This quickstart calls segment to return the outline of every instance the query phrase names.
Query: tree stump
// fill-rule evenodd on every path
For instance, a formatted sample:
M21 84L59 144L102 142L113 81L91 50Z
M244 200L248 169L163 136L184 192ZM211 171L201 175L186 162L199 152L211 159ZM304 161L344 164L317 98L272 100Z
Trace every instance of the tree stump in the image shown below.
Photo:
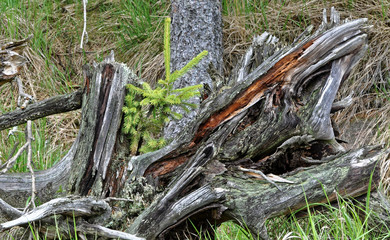
M104 229L99 234L106 237L113 237L111 230L90 225L97 224L113 227L126 226L126 233L114 235L123 239L176 239L194 231L191 226L207 231L211 224L218 224L230 220L245 224L255 236L267 239L265 222L268 218L289 213L309 203L326 201L325 193L330 201L336 198L335 190L343 196L359 196L367 192L371 175L371 188L377 188L380 178L377 162L387 157L388 152L379 147L368 147L347 151L336 141L330 117L332 106L339 108L342 104L334 104L337 90L367 49L366 19L361 19L340 23L338 13L332 10L330 23L324 21L319 30L308 36L309 29L292 44L281 49L275 38L267 33L257 37L225 86L218 88L200 104L197 116L170 144L159 150L137 156L129 156L128 139L121 132L122 108L126 84L137 81L136 76L124 65L115 62L113 55L101 63L85 70L85 84L82 102L82 119L79 134L67 155L51 169L36 173L37 195L43 203L58 196L70 194L111 200L111 216L92 221L87 214L78 218L76 225L84 226L77 230L91 235L90 229ZM31 193L30 187L31 177L27 174L0 174L0 198L15 206L22 206ZM4 202L0 202L1 213L10 219L19 214ZM273 174L264 179L263 174Z

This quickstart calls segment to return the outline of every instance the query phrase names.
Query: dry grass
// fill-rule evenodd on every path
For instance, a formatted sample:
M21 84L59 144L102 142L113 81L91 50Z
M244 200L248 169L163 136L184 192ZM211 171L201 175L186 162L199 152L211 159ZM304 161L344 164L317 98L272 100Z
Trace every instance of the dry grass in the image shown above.
M0 13L0 24L5 27L0 29L0 38L2 42L23 38L32 33L35 37L24 54L29 60L29 64L24 67L22 76L27 92L39 100L58 94L69 92L82 85L81 70L83 64L101 60L111 50L115 51L117 60L126 63L145 79L152 83L162 76L164 72L162 50L162 21L169 11L169 1L152 1L148 9L150 16L142 15L143 7L136 6L135 1L105 0L90 0L88 4L88 25L89 41L85 45L84 52L78 48L82 29L82 2L67 4L72 1L41 1L37 0L27 1L14 1L22 4ZM340 89L338 99L353 93L355 104L334 116L342 130L341 138L353 139L348 145L353 148L366 144L384 144L388 146L390 133L390 105L386 103L390 98L389 50L390 28L389 10L390 0L367 1L363 0L313 1L282 1L224 0L223 4L224 24L224 46L225 76L229 75L231 69L250 43L254 35L267 31L277 36L284 42L289 43L309 25L318 26L322 19L322 10L334 6L340 13L342 18L368 18L369 24L374 26L369 33L369 52ZM50 135L51 146L56 149L59 143L63 144L65 150L76 136L80 112L78 111L50 117L44 134ZM1 88L0 110L4 112L15 108L16 89L8 85ZM388 180L388 169L389 163L383 163L383 169ZM8 146L3 137L7 132L3 130L0 145ZM34 8L46 9L46 11L31 10ZM350 136L350 131L356 134Z

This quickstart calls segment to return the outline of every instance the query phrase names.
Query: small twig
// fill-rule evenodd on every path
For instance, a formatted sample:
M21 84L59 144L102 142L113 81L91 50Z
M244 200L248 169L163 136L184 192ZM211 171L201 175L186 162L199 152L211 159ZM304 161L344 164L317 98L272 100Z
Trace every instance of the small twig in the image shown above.
M348 107L353 104L353 97L352 99L353 92L348 96L339 101L333 103L331 109L331 113L335 113L336 112L344 109Z
M83 13L84 17L83 16L84 20L83 29L80 45L80 49L83 49L84 38L85 36L86 41L84 42L88 42L88 36L86 28L87 28L87 4L88 0L83 0L83 7L84 11L83 9L84 15Z
M109 238L132 240L144 240L144 238L141 238L131 234L115 230L110 229L105 227L85 222L83 222L77 224L77 230L83 232L81 233L92 234L90 235L98 234L96 235L101 236Z
M32 133L32 124L31 120L28 120L27 123L27 142L28 146L27 155L27 167L29 170L31 174L32 186L32 191L30 203L26 206L25 211L27 210L31 203L34 209L35 207L35 197L36 193L35 176L34 171L32 167L32 142L33 138Z
M12 158L8 161L7 160L6 166L1 166L1 169L4 169L0 171L0 175L5 173L11 168L12 168L15 163L17 159L28 146L28 143L25 143Z
M35 197L36 193L35 176L34 171L32 165L32 142L33 138L32 131L32 124L31 119L27 121L26 131L25 136L26 134L26 143L24 146L28 145L27 146L27 167L29 170L31 174L32 184L32 192L31 199L29 203L24 210L25 213L31 204L32 204L33 208L35 208ZM30 102L34 98L30 95L25 93L24 90L23 84L19 77L16 77L16 81L18 86L18 90L19 94L18 99L18 105L21 109L25 109ZM22 99L24 99L24 100L22 104Z
M282 191L282 189L273 181L265 175L262 171L258 170L244 168L240 166L238 166L238 169L244 172L248 172L257 174L261 175L264 179L265 180L273 185L280 191Z
M114 201L122 201L133 202L133 200L131 199L122 198L112 197L108 197L104 199L103 200L107 202Z
M14 126L9 132L6 139L8 142L8 140L10 136L15 136L13 135L17 132L21 132L19 131L17 126Z
M26 107L34 98L30 95L24 92L24 88L21 79L18 77L15 78L18 86L18 93L19 93L17 105L22 109L25 109ZM24 100L22 104L22 99Z
M14 145L8 157L7 162L12 158L15 153L15 152L17 148L17 146L21 143L18 141L17 140L14 144ZM2 167L4 165L3 163ZM0 169L2 168L1 166Z
M301 157L301 158L303 161L304 162L308 164L311 164L316 165L326 163L327 161L316 159L314 159L310 157Z

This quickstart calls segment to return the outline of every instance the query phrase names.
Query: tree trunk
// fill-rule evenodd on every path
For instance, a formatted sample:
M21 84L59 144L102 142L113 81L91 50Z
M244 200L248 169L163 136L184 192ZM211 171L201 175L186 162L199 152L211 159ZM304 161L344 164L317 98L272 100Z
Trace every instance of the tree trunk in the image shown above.
M79 134L67 156L51 169L36 173L38 196L43 203L56 196L59 189L63 188L63 193L101 198L118 197L128 199L113 205L110 223L100 222L111 227L131 225L125 231L133 236L148 239L181 239L187 234L195 232L193 228L208 230L211 224L217 224L229 220L237 221L248 226L252 233L266 239L265 220L271 217L286 214L309 203L336 199L335 190L343 196L359 196L367 192L371 174L372 188L377 187L379 180L378 161L387 157L387 152L378 147L366 147L361 149L346 151L336 142L330 118L332 107L338 88L367 49L366 20L361 19L340 24L337 13L332 11L330 24L324 22L319 31L310 36L303 35L291 45L278 50L275 38L266 33L256 39L225 87L218 89L200 104L198 114L169 145L157 151L137 156L129 156L127 138L120 131L122 118L121 113L126 84L137 79L124 64L115 63L112 55L100 64L86 71L85 78L86 83L82 104L82 119ZM0 174L0 197L11 204L21 206L31 193L28 186L31 179L27 174ZM0 202L3 215L15 216L16 212ZM278 174L283 178L276 184L269 180L278 178L271 175L264 181L262 174ZM259 63L255 59L265 59Z
M172 27L171 32L171 63L172 71L178 70L185 66L189 61L204 50L208 50L208 55L191 71L174 83L174 88L181 88L201 84L207 84L210 88L215 88L213 81L208 72L211 63L217 74L222 75L223 68L222 27L222 14L221 10L222 6L220 0L171 0ZM186 114L182 109L174 107L174 111L186 115L178 121L171 121L166 127L164 133L165 138L169 139L173 139L197 116L197 111L194 110ZM190 103L200 104L200 99L195 97Z

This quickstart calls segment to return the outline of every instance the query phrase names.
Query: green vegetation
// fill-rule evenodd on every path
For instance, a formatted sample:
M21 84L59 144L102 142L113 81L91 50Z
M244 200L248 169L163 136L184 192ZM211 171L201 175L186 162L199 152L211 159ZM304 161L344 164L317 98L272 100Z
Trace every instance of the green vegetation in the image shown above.
M335 193L337 204L331 204L327 195L328 203L320 203L308 204L307 202L305 207L295 211L289 216L278 217L267 220L267 227L270 239L305 239L310 240L333 239L371 239L390 239L390 227L369 207L370 191L368 191L365 205L351 199L342 198L339 194ZM255 240L247 228L244 222L243 227L232 222L228 222L221 225L215 232L216 236L212 238L208 236L203 236L204 239L209 240L213 239L222 240L228 240L232 239L239 240Z
M37 122L32 129L34 141L32 141L32 147L35 151L34 158L33 157L34 165L34 169L38 170L42 170L50 168L54 164L59 161L64 152L60 145L58 148L54 148L49 145L51 140L50 136L46 136L41 132L45 132L45 128L47 127L47 119L45 118ZM25 133L22 127L19 127L13 134L8 137L7 145L2 147L4 147L4 156L10 156L12 150L15 145L19 148L25 143ZM15 164L11 170L13 172L27 172L28 170L26 165L27 161L27 154L25 150L17 160Z
M5 0L0 2L0 43L22 39L34 34L25 52L25 56L29 61L23 69L21 78L25 86L25 91L37 100L42 100L50 96L70 92L83 85L81 68L83 64L102 60L111 50L115 51L116 59L125 63L152 86L162 90L165 86L157 81L164 76L166 64L164 66L163 21L169 14L170 1L150 0L145 1L127 0L88 0L87 21L88 41L84 46L84 50L79 49L83 21L82 0ZM298 0L265 1L261 0L222 0L224 43L224 54L225 76L229 76L231 69L250 43L254 35L267 31L277 36L284 42L291 42L309 25L318 26L322 19L322 9L334 6L341 14L342 18L368 18L370 24L374 26L369 32L369 52L339 91L339 98L345 97L354 91L355 105L336 115L335 119L346 132L356 123L359 127L351 145L357 146L370 143L388 144L390 135L389 74L390 0L373 1L357 0L314 1ZM335 207L328 204L319 205L327 211L311 211L310 217L298 218L295 213L289 218L278 218L269 220L269 233L272 239L331 239L387 239L389 231L385 226L371 226L369 220L376 219L376 214L363 206L356 205L353 201L338 197L339 206ZM35 169L49 168L67 152L77 133L80 111L57 115L34 121L33 126L33 160ZM0 131L0 163L6 161L15 142L19 141L21 146L24 141L24 126L19 126L18 131L7 139L9 130ZM14 84L5 84L0 89L0 113L16 109L17 91ZM232 223L226 223L216 230L218 239L248 239L246 230ZM26 155L22 154L12 171L26 171ZM389 185L389 163L383 163L382 169L385 187ZM143 108L149 110L152 106L150 98ZM147 85L143 84L138 92L147 92ZM362 219L358 213L364 213Z
M287 239L285 237L301 239L312 239L316 240L325 239L388 239L390 236L390 228L373 210L369 205L370 193L370 189L367 194L365 205L351 199L342 198L339 194L335 192L337 204L331 204L327 195L328 202L324 203L306 204L306 207L298 210L289 217L276 218L268 221L268 226L272 239ZM305 212L307 213L305 217L297 217Z
M142 89L131 84L127 85L128 93L125 98L125 106L122 108L125 115L123 129L124 133L129 134L131 139L130 147L131 153L135 155L138 151L144 153L156 150L167 144L165 138L156 138L161 132L165 124L172 119L179 119L183 116L176 112L172 111L172 107L176 106L180 107L187 112L196 107L196 105L186 101L199 94L199 89L203 85L190 86L178 89L173 89L173 83L196 65L208 52L204 51L199 54L181 69L176 71L171 74L170 65L170 18L166 18L165 22L164 39L164 58L166 75L164 80L158 80L156 88L153 90L149 83L145 82L142 83ZM140 147L140 141L145 143Z

